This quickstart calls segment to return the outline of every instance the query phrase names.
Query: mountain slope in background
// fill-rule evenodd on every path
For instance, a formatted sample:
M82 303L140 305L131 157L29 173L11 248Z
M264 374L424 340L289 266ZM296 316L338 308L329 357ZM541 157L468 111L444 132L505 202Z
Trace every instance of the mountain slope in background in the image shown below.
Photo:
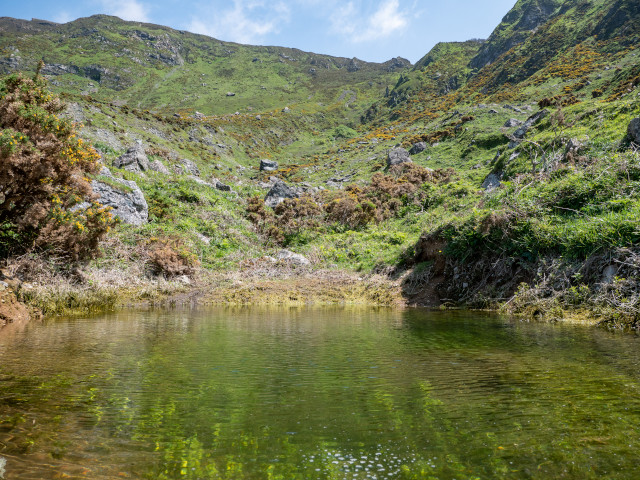
M545 298L543 312L589 304L616 316L615 298L630 298L640 306L640 286L624 279L640 278L640 268L621 271L621 283L601 276L613 258L630 268L639 263L640 172L633 119L640 116L640 2L636 0L519 0L487 40L439 43L413 67L400 57L380 65L277 47L244 46L156 26L97 16L61 25L43 21L0 20L0 68L7 73L23 69L30 73L43 54L50 83L69 103L69 116L85 125L82 134L98 148L112 175L137 182L149 202L149 223L141 227L121 226L118 238L132 246L143 245L147 238L178 238L206 267L234 269L286 247L313 257L316 266L398 274L401 269L418 265L405 284L408 297L435 304L443 299L486 307L517 294L530 296L520 306ZM119 169L121 155L138 141L157 170ZM264 206L263 200L271 188L290 198L275 209ZM261 170L260 159L277 160L275 170ZM624 314L640 325L640 308ZM412 160L398 169L389 165L398 160Z
M291 48L249 46L241 45L156 25L122 21L115 17L97 15L64 24L35 20L28 21L0 18L0 71L7 73L14 70L33 70L40 59L45 61L45 74L55 77L54 85L61 91L72 92L84 91L97 99L126 103L134 107L161 111L198 109L209 115L256 110L264 111L298 103L334 102L346 84L358 91L358 101L377 97L410 63L400 57L381 64L304 52Z

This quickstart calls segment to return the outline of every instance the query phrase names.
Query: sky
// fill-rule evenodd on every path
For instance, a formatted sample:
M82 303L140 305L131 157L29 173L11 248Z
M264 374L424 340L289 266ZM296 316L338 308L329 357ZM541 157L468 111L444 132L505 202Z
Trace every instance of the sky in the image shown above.
M380 62L399 56L406 58L415 63L437 43L443 41L462 41L474 38L487 38L517 0L250 0L33 0L11 1L3 0L0 6L0 15L25 19L38 18L62 23L100 13L114 15L126 20L147 22L211 36L220 40L257 45L273 45L290 47L322 54Z

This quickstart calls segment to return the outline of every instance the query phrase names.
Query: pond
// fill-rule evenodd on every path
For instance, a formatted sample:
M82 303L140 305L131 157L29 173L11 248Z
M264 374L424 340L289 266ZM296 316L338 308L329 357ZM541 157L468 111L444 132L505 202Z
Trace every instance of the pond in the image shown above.
M330 308L318 309L221 309L127 312L90 318L58 319L0 333L0 477L7 479L89 478L94 479L495 479L640 479L640 337L580 326L538 324L479 313L408 310Z

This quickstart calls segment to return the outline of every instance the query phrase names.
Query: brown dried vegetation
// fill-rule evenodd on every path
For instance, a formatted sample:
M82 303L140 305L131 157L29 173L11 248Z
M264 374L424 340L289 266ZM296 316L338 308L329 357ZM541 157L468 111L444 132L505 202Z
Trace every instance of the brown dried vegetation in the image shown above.
M77 137L72 123L58 116L64 107L60 100L48 91L44 80L38 74L32 79L16 75L7 77L0 91L0 255L5 257L34 247L54 253L58 257L76 261L92 257L97 253L98 242L114 223L108 209L96 203L81 204L93 194L86 174L97 172L99 155Z

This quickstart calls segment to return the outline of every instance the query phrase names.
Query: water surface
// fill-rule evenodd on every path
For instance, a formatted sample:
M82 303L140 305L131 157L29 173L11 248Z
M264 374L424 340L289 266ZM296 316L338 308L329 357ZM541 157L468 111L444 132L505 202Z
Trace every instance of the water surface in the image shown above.
M0 475L7 479L51 479L55 478L228 479L636 479L640 477L640 338L586 327L533 324L483 314L372 309L207 309L186 311L128 312L93 318L55 320L0 334Z

